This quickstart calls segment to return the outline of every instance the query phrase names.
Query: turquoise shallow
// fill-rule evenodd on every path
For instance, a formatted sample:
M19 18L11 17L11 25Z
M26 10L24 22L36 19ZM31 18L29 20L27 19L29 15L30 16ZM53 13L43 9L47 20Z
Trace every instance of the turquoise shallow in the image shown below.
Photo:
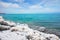
M55 29L59 29L60 31L60 14L0 14L0 16L3 16L4 18L4 19L17 22L30 24L37 26L43 26L49 28Z

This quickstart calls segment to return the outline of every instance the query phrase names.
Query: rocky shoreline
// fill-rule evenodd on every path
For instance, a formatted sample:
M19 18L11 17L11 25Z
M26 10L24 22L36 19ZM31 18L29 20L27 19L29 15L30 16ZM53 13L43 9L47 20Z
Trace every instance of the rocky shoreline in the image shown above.
M29 25L26 24L15 23L10 21L7 21L3 19L3 17L2 16L0 16L0 40L60 40L59 36L58 35L53 34L52 33L50 34L50 33L47 33L48 31L45 32L45 30L46 28L45 27L40 27L39 31L38 30L36 30L29 28ZM50 31L49 32L50 32ZM45 33L44 32L45 32Z

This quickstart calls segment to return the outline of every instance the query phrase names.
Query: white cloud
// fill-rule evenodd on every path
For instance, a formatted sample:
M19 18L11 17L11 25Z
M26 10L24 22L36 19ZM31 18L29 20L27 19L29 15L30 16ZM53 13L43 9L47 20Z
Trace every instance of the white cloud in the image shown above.
M31 9L38 9L43 8L43 7L37 4L38 5L34 5L28 7Z
M58 7L56 8L60 7L60 0L43 0L40 4L44 6L45 7L53 7L51 8Z
M11 4L10 6L14 8L18 8L21 7L17 4Z
M24 3L25 0L13 0L14 2L18 2L19 4ZM12 1L12 0L11 0Z
M0 5L4 7L5 8L20 8L20 6L19 5L15 3L15 4L12 3L0 2Z
M3 6L5 9L2 9L7 12L8 11L10 13L11 12L11 13L45 13L45 12L60 12L60 9L59 8L60 8L60 5L59 5L60 1L57 0L50 0L50 1L49 0L44 0L42 2L35 5L29 5L28 3L23 3L24 0L15 0L17 2L21 3L21 6L19 6L20 4L16 4L16 3L13 4L13 3L0 2L0 5ZM17 9L17 8L21 8L21 9ZM55 9L54 7L56 7ZM24 6L22 7L22 6ZM42 5L43 5L43 6ZM24 8L23 8L24 7ZM59 8L58 7L59 7ZM58 8L58 9L57 8Z
M55 8L45 7L42 6L38 4L36 5L29 6L29 9L25 11L27 12L36 13L44 13L47 12L45 13L50 12L59 12L59 10Z

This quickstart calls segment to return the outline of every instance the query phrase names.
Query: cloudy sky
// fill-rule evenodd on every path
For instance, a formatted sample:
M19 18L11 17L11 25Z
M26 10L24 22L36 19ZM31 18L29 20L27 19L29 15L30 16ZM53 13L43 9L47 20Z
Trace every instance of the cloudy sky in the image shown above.
M47 13L60 12L60 0L0 0L0 13L4 12L5 13Z

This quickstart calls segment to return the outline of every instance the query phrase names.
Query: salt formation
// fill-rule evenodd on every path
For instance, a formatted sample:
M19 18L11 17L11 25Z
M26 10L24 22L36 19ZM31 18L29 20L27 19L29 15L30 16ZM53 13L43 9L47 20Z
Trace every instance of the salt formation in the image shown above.
M13 28L11 28L11 31L14 30L16 32L17 31L25 33L25 36L30 37L30 38L28 38L29 40L48 40L49 39L49 40L59 40L59 37L56 36L56 35L53 34L46 34L46 33L43 33L36 30L31 29L28 27L24 25L24 26L22 26L20 25L19 27L13 27ZM21 27L20 27L21 26Z
M34 30L30 28L29 27L27 24L17 24L13 22L7 21L5 21L1 16L0 19L0 26L1 24L0 29L0 40L60 40L60 38L57 36L53 34L49 34L45 33L35 30ZM4 22L8 24L4 25ZM1 22L3 21L3 25ZM2 19L3 19L4 20L2 20ZM13 25L13 26L12 27L12 25ZM42 28L43 28L43 27L42 26ZM41 29L41 28L40 27L40 29ZM1 31L2 30L4 31Z
M39 29L38 30L43 32L47 29L44 27L39 27Z
M4 20L2 16L0 16L0 22L4 21Z
M11 29L10 28L10 26L0 25L0 31L5 30Z
M0 24L2 25L11 26L12 27L16 25L17 24L11 21L5 21L1 15L0 17Z

